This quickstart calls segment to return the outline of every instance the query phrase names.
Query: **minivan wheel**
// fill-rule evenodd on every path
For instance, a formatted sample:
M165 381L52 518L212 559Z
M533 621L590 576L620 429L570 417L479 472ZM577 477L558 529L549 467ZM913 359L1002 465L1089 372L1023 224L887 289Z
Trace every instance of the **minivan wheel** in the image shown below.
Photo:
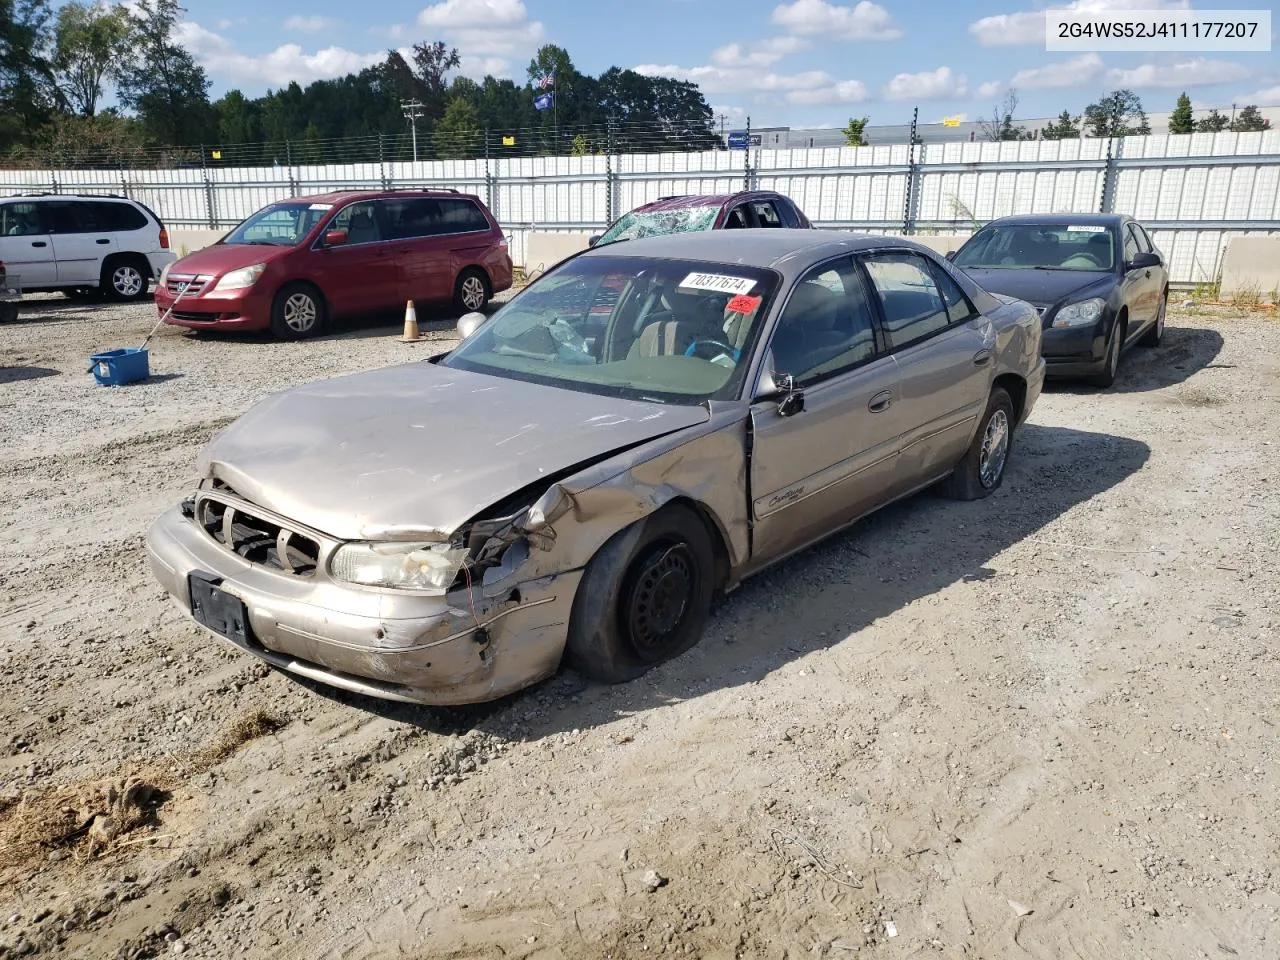
M326 319L324 300L315 288L305 283L295 282L284 285L274 298L271 317L271 330L275 337L282 340L298 340L313 336L320 332Z
M130 302L141 300L147 296L150 270L136 258L111 258L102 267L100 289L103 294L113 300Z
M969 448L951 475L941 483L941 492L952 499L971 500L985 498L999 488L1002 482L1011 448L1014 424L1013 404L1008 392L1001 387L994 387L990 395L988 405Z
M491 296L489 289L488 279L483 272L475 269L469 269L460 274L455 286L455 307L462 312L476 312L482 310L487 303Z
M711 605L715 564L712 542L702 519L686 506L673 504L615 534L590 561L577 590L572 611L566 651L570 664L587 678L606 683L622 683L636 678L658 663L674 658L694 646L701 637Z

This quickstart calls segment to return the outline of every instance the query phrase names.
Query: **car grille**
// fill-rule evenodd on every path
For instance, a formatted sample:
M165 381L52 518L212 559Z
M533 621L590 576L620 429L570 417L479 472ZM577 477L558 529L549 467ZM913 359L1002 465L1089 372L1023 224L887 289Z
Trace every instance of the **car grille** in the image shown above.
M307 534L298 531L242 500L226 484L199 490L193 498L184 505L184 512L202 528L208 536L224 548L252 563L259 564L294 576L311 577L318 567L321 548L318 540Z
M185 297L197 296L203 291L213 278L209 276L199 275L179 275L169 274L166 279L166 291L175 296L181 294ZM183 286L187 286L184 293Z

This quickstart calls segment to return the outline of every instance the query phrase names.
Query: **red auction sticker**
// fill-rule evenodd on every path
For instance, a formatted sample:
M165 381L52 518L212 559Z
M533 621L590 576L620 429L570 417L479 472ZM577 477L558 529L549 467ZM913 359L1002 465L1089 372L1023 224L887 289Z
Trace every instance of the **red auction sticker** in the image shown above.
M761 296L737 295L731 299L727 305L726 309L733 312L745 314L749 314L757 308L762 300Z

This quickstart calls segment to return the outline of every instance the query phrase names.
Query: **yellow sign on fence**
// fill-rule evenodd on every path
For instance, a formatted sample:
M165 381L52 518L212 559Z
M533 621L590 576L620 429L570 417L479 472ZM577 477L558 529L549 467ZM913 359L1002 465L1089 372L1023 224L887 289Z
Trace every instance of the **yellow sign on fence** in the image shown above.
M516 138L513 136L503 136L502 141L502 146L514 146L516 142Z
M962 117L943 117L942 124L947 127L958 127L962 121Z

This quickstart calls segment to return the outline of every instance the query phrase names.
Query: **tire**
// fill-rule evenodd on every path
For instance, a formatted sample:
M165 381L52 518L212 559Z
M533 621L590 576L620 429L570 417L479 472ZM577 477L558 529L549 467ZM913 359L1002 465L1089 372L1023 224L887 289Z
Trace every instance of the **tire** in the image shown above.
M298 340L317 335L324 327L327 318L324 300L319 291L308 283L292 282L284 285L273 300L270 325L273 335L280 340Z
M454 299L454 307L462 313L477 312L482 310L492 296L489 280L482 270L471 268L464 271L459 275L455 284Z
M1000 487L1007 466L1015 422L1013 404L1009 394L1001 387L995 387L991 392L986 409L969 448L953 472L941 485L942 495L959 500L975 500L987 497Z
M623 683L637 678L656 665L686 652L700 640L710 608L714 589L715 557L711 538L701 518L690 508L673 504L615 534L590 561L574 599L566 650L569 663L586 677L601 683Z
M1142 347L1154 348L1159 346L1163 338L1167 306L1168 290L1163 293L1155 323L1148 329L1139 342Z
M1100 388L1109 388L1115 381L1118 369L1125 336L1125 325L1118 320L1113 328L1112 335L1108 343L1106 356L1100 371L1087 379L1093 385Z
M17 320L19 313L19 308L17 302L7 301L0 301L0 323L9 323Z
M115 256L107 259L102 267L99 290L103 297L118 302L136 302L145 298L148 293L150 277L150 268L144 259L134 256Z

